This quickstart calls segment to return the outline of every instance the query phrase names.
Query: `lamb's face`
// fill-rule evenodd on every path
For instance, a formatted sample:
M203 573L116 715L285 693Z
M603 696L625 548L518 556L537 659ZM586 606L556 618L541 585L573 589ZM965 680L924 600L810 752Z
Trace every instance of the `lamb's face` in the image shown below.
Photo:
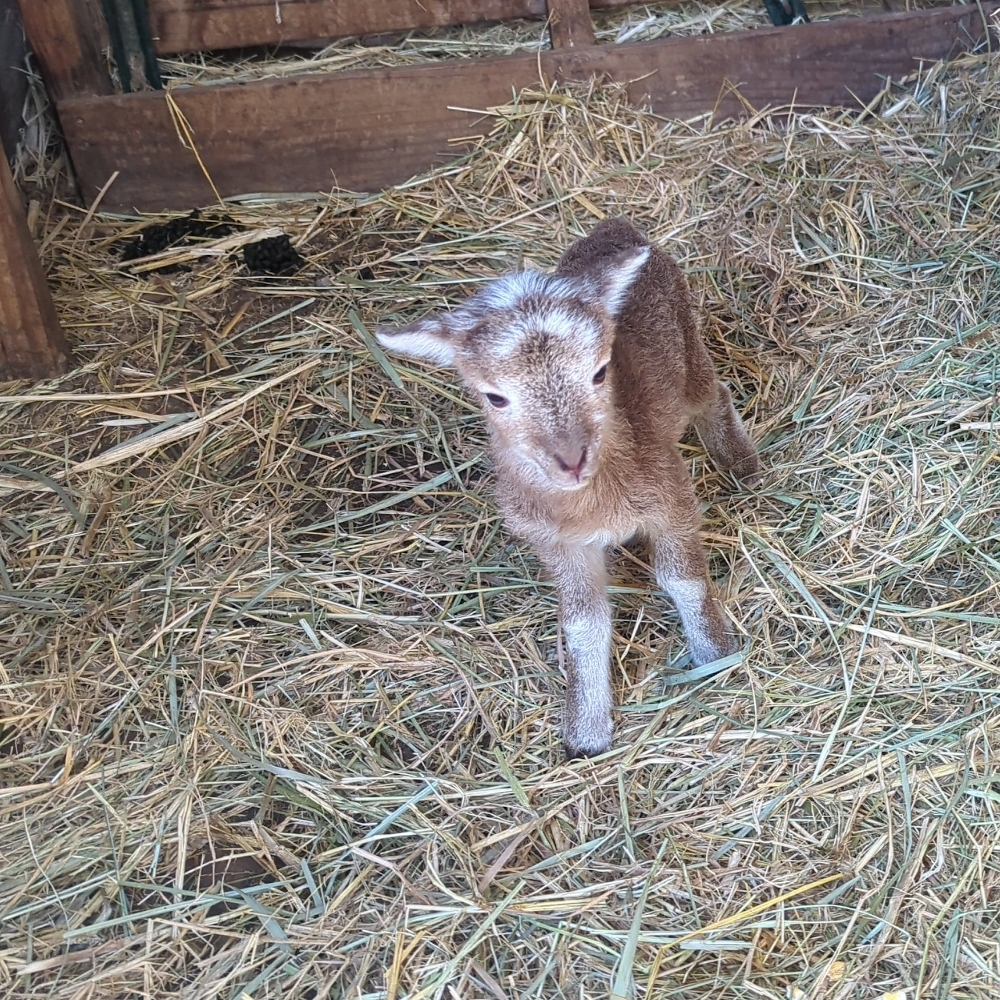
M586 276L556 277L534 272L523 272L496 280L454 311L430 315L398 330L377 330L378 341L389 350L457 367L467 385L479 395L496 442L508 462L517 462L528 480L543 488L580 489L595 473L613 402L614 373L610 365L616 318L649 254L648 246L632 248L598 264Z
M611 407L613 378L610 365L615 326L603 309L584 300L541 289L513 301L508 307L493 310L473 329L454 360L466 383L481 397L483 411L498 444L505 450L507 459L521 465L527 477L541 485L572 491L585 486L596 470Z

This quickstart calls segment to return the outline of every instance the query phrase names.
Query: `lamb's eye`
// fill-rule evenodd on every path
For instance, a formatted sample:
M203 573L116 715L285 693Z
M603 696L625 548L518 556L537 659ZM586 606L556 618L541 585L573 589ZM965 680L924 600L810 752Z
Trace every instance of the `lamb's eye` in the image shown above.
M607 372L607 364L605 364L597 371L593 377L593 385L600 385L604 383Z
M507 406L509 402L507 398L501 395L493 393L485 393L486 397L493 407L500 409Z

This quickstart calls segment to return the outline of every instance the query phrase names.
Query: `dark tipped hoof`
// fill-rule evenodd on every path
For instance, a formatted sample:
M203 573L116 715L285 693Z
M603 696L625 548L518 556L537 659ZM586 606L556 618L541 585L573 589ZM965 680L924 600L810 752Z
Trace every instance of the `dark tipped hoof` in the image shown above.
M564 750L567 761L571 761L594 758L605 752L608 748L596 749L592 750L588 749L572 747L564 743Z
M757 455L750 455L732 466L729 471L740 483L744 487L755 487L761 482L762 476L761 464Z
M744 661L746 651L739 645L734 643L731 647L720 651L720 655L713 659L705 659L700 662L695 661L695 665L673 676L671 683L691 683L709 680L722 681L738 666Z

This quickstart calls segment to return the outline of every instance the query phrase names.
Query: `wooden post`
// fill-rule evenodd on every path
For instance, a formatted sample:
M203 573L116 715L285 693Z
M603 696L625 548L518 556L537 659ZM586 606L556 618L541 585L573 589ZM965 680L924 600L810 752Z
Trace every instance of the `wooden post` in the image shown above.
M22 18L29 45L37 58L50 97L54 102L70 96L112 94L113 89L104 52L107 45L106 26L97 0L19 0Z
M69 358L69 349L60 325L33 240L28 229L20 197L15 187L5 152L0 147L0 379L42 378L65 372Z
M576 48L595 45L595 38L588 0L547 0L552 47L556 49Z

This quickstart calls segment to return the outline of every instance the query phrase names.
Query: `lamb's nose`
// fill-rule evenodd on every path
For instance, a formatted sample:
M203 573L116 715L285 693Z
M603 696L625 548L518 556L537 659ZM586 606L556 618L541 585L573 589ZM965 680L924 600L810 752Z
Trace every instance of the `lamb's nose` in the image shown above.
M577 481L579 482L587 457L587 447L582 447L578 461L574 464L569 464L560 454L556 453L555 456L557 462L562 471L572 473Z

